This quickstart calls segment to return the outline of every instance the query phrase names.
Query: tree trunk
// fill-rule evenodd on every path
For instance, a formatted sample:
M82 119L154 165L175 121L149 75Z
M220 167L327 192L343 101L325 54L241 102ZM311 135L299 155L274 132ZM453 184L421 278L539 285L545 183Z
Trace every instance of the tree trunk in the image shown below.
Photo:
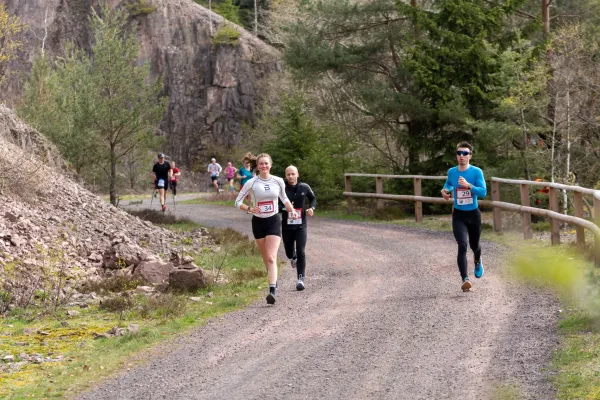
M524 138L524 144L523 157L524 165L525 179L527 180L531 180L529 167L528 164L527 153L529 145L529 140L527 128L523 110L522 108L520 111L521 120L521 124L523 132Z
M567 105L566 109L567 135L566 163L565 180L565 184L570 184L570 169L571 147L571 134L570 136L571 125L570 92L568 88L566 92ZM563 193L563 211L565 215L568 213L568 201L566 189Z
M550 4L551 0L541 0L541 9L542 17L543 29L544 37L547 39L550 33Z
M117 189L116 185L117 181L117 165L116 148L115 144L111 143L110 154L110 195L110 201L112 205L117 206Z
M555 157L556 149L556 132L557 126L556 119L555 115L552 121L553 121L552 139L551 150L551 182L555 182L555 163L556 155ZM558 90L556 93L555 99L555 103L557 102L558 94Z
M212 0L209 0L209 31L212 38L213 35L212 18Z
M257 37L258 18L258 11L257 4L257 0L254 0L254 26L253 28L254 32L254 36Z

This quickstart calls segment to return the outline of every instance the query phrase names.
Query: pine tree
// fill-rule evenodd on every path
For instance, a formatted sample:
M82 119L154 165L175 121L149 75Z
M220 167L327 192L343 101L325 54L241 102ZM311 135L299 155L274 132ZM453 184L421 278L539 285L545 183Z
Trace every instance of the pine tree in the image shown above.
M43 133L47 133L57 144L67 159L74 163L78 172L87 167L98 166L104 170L109 178L111 204L117 204L117 169L124 157L137 148L150 149L158 143L155 130L165 111L167 99L161 96L162 88L161 79L151 80L149 63L138 65L139 43L128 26L128 16L125 12L111 9L106 4L99 15L94 9L90 21L94 34L94 43L89 54L70 45L63 60L57 62L54 71L48 72L47 60L42 58L37 61L29 81L22 114Z
M467 122L471 119L483 118L494 103L486 88L494 84L494 75L499 69L499 50L509 45L514 38L504 31L504 22L524 1L495 5L482 0L441 0L434 2L434 8L429 10L400 2L375 0L363 3L338 2L332 3L310 3L305 12L308 16L305 21L296 25L286 52L286 57L298 79L316 86L326 84L337 93L337 101L344 104L346 112L359 113L351 124L362 130L361 135L388 160L394 170L418 173L438 172L445 167L441 162L445 151L460 139L474 139L474 132Z

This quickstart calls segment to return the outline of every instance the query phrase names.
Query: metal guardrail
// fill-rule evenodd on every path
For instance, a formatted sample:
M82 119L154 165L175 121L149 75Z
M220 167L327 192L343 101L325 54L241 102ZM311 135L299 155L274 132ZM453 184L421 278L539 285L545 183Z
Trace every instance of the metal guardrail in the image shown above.
M577 242L579 246L585 246L585 228L593 233L595 240L596 263L600 263L600 190L591 189L578 186L566 185L549 182L542 182L491 177L491 194L492 200L478 200L481 205L493 207L493 219L494 231L502 232L502 211L519 212L522 217L524 239L531 239L533 235L531 224L531 214L551 218L551 241L553 245L560 244L560 221L576 226ZM409 201L415 201L415 222L423 222L422 203L447 204L453 204L453 200L445 200L441 197L430 197L422 196L421 180L445 180L447 176L395 175L349 173L345 175L345 194L348 214L353 212L352 198L370 198L377 199L377 208L381 210L384 206L384 200ZM383 179L413 179L414 195L395 195L383 193ZM529 186L537 186L548 188L549 204L548 209L530 207ZM505 184L519 185L520 189L521 204L517 204L500 201L500 183ZM376 193L360 193L352 192L352 177L368 177L376 179ZM573 191L574 216L559 213L558 191ZM583 194L593 196L594 215L595 221L591 222L584 219Z

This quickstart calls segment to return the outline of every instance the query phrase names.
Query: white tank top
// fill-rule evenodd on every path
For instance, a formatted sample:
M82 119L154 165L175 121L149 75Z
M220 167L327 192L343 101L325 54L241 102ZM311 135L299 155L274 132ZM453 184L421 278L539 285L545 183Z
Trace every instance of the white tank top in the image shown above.
M267 179L263 179L258 176L254 177L246 182L236 198L235 206L240 209L243 201L251 190L252 196L253 207L260 207L262 212L254 215L261 218L268 218L278 213L278 199L281 199L282 203L286 204L289 200L286 195L285 190L285 185L283 179L272 175Z

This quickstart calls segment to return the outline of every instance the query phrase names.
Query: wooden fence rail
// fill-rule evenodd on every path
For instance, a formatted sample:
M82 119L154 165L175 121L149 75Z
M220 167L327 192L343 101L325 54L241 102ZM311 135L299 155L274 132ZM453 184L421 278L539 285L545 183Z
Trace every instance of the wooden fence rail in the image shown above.
M523 234L525 239L531 239L533 235L531 223L531 215L551 218L551 243L555 245L560 244L560 221L569 224L576 226L577 245L585 246L585 228L593 233L595 240L594 245L597 265L600 261L600 190L591 189L548 182L541 182L500 178L492 177L491 182L491 200L478 200L481 205L493 207L493 225L496 232L502 231L502 211L517 212L521 214L523 226ZM409 201L415 201L415 222L422 222L422 203L447 204L453 204L453 199L445 200L441 197L422 197L422 180L445 180L446 176L395 175L347 173L345 178L345 188L344 195L346 199L348 213L352 213L353 209L352 198L370 198L378 200L376 206L379 210L384 207L384 200ZM413 179L414 195L395 195L383 193L383 179ZM549 204L548 209L530 207L529 186L537 186L549 188ZM519 185L521 205L500 201L500 183L506 184ZM360 193L352 192L352 177L368 177L376 179L376 193ZM559 213L558 190L573 192L574 216ZM584 219L584 205L583 194L593 196L594 222Z

